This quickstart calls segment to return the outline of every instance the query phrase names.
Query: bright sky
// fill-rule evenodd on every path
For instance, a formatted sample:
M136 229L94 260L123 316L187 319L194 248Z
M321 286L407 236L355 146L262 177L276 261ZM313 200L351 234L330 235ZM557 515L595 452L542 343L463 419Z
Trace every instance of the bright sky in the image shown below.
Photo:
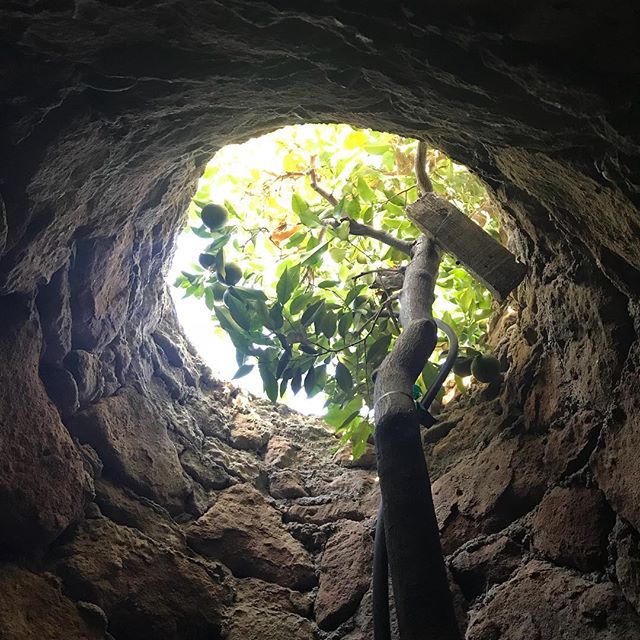
M250 194L244 185L250 184L263 174L280 175L289 153L282 141L283 135L308 147L323 141L323 125L298 125L250 140L241 145L229 145L220 150L205 171L196 197L199 201L223 203L227 200L237 203L238 194L248 198ZM181 271L192 272L199 255L211 242L211 238L201 238L188 230L179 235L175 258L168 276L168 281L179 319L187 336L218 379L231 381L238 368L235 348L226 332L216 326L204 301L193 296L184 298L184 289L172 286ZM325 396L321 393L308 399L303 389L295 396L289 389L282 401L298 411L309 414L322 415ZM266 281L276 282L276 269L282 266L269 241L264 241L259 267ZM258 396L266 397L257 367L247 375L235 381L238 386ZM282 193L276 188L270 189L268 198L280 201L281 207L289 208L291 196L290 186L281 181ZM439 317L446 311L454 313L459 306L439 294L434 305L434 310ZM244 203L244 209L258 215L269 209L253 196ZM194 205L190 205L189 223L198 227L201 223ZM354 133L353 129L343 124L338 135L348 140ZM348 173L354 160L350 158L351 151L345 151L347 165L340 171ZM454 164L449 172L467 171L462 167ZM278 221L270 220L271 226Z

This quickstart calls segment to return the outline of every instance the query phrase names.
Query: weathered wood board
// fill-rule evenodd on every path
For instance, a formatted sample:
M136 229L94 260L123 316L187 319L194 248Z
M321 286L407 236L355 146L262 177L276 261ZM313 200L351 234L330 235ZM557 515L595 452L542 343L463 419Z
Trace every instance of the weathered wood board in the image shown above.
M428 193L407 208L408 217L427 235L433 238L443 251L452 255L499 300L503 300L523 280L527 271L527 266L516 261L515 256L463 213L454 205L436 194Z

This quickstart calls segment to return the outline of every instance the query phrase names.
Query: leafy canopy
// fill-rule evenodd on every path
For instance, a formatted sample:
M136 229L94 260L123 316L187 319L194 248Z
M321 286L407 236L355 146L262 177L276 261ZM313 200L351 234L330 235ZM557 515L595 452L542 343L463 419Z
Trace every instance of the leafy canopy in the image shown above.
M184 295L200 297L212 313L213 321L227 333L236 348L239 379L257 367L267 396L273 401L290 393L325 394L326 420L346 441L351 441L355 458L361 454L371 433L372 373L382 362L399 333L397 300L408 255L373 238L351 234L351 220L411 241L420 234L405 213L405 207L418 198L414 170L416 141L386 133L355 129L346 125L304 125L285 128L247 143L248 152L241 156L237 145L222 149L207 166L189 210L189 230L209 242L199 260L174 283L184 289ZM491 295L447 255L440 268L434 312L453 327L470 355L479 348L491 310ZM436 192L448 198L493 235L499 234L485 189L473 175L434 149L427 155L428 170ZM213 231L201 222L200 211L207 203L223 204L229 215L225 225ZM435 376L438 360L446 344L440 344L417 382L424 390Z

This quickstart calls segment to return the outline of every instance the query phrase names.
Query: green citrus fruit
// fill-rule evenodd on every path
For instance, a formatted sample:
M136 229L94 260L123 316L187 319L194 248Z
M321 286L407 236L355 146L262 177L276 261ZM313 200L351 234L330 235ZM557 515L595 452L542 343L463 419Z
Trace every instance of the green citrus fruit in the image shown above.
M212 230L218 230L226 225L228 218L228 214L225 208L220 205L214 204L206 204L201 211L201 217L203 224Z
M233 263L229 263L225 265L225 277L221 280L226 284L232 286L236 284L241 280L243 275L242 270L237 264Z
M454 374L460 377L466 377L471 375L471 365L474 358L468 357L458 357L455 361L453 366L453 370Z
M201 253L199 256L199 262L202 267L206 269L210 269L215 263L215 257L213 254L205 253Z
M492 355L478 355L473 360L471 364L471 372L476 379L481 382L488 383L497 380L500 376L500 364L497 358Z

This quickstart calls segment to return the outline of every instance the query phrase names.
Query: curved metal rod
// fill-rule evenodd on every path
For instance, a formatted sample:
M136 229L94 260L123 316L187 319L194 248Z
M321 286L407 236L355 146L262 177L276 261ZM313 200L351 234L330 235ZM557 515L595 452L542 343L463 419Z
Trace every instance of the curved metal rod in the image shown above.
M447 324L441 320L433 318L437 327L446 334L449 344L449 351L444 364L440 366L437 378L421 399L419 403L424 410L428 410L433 401L436 397L453 367L458 354L459 346L458 338L452 328Z
M391 640L388 579L388 562L384 524L384 515L382 502L380 502L375 534L373 566L373 606L374 640ZM439 367L439 371L435 381L421 399L419 403L426 412L439 392L454 364L458 354L459 346L458 338L452 328L444 322L438 319L434 319L437 327L445 333L449 342L449 351L444 364Z

